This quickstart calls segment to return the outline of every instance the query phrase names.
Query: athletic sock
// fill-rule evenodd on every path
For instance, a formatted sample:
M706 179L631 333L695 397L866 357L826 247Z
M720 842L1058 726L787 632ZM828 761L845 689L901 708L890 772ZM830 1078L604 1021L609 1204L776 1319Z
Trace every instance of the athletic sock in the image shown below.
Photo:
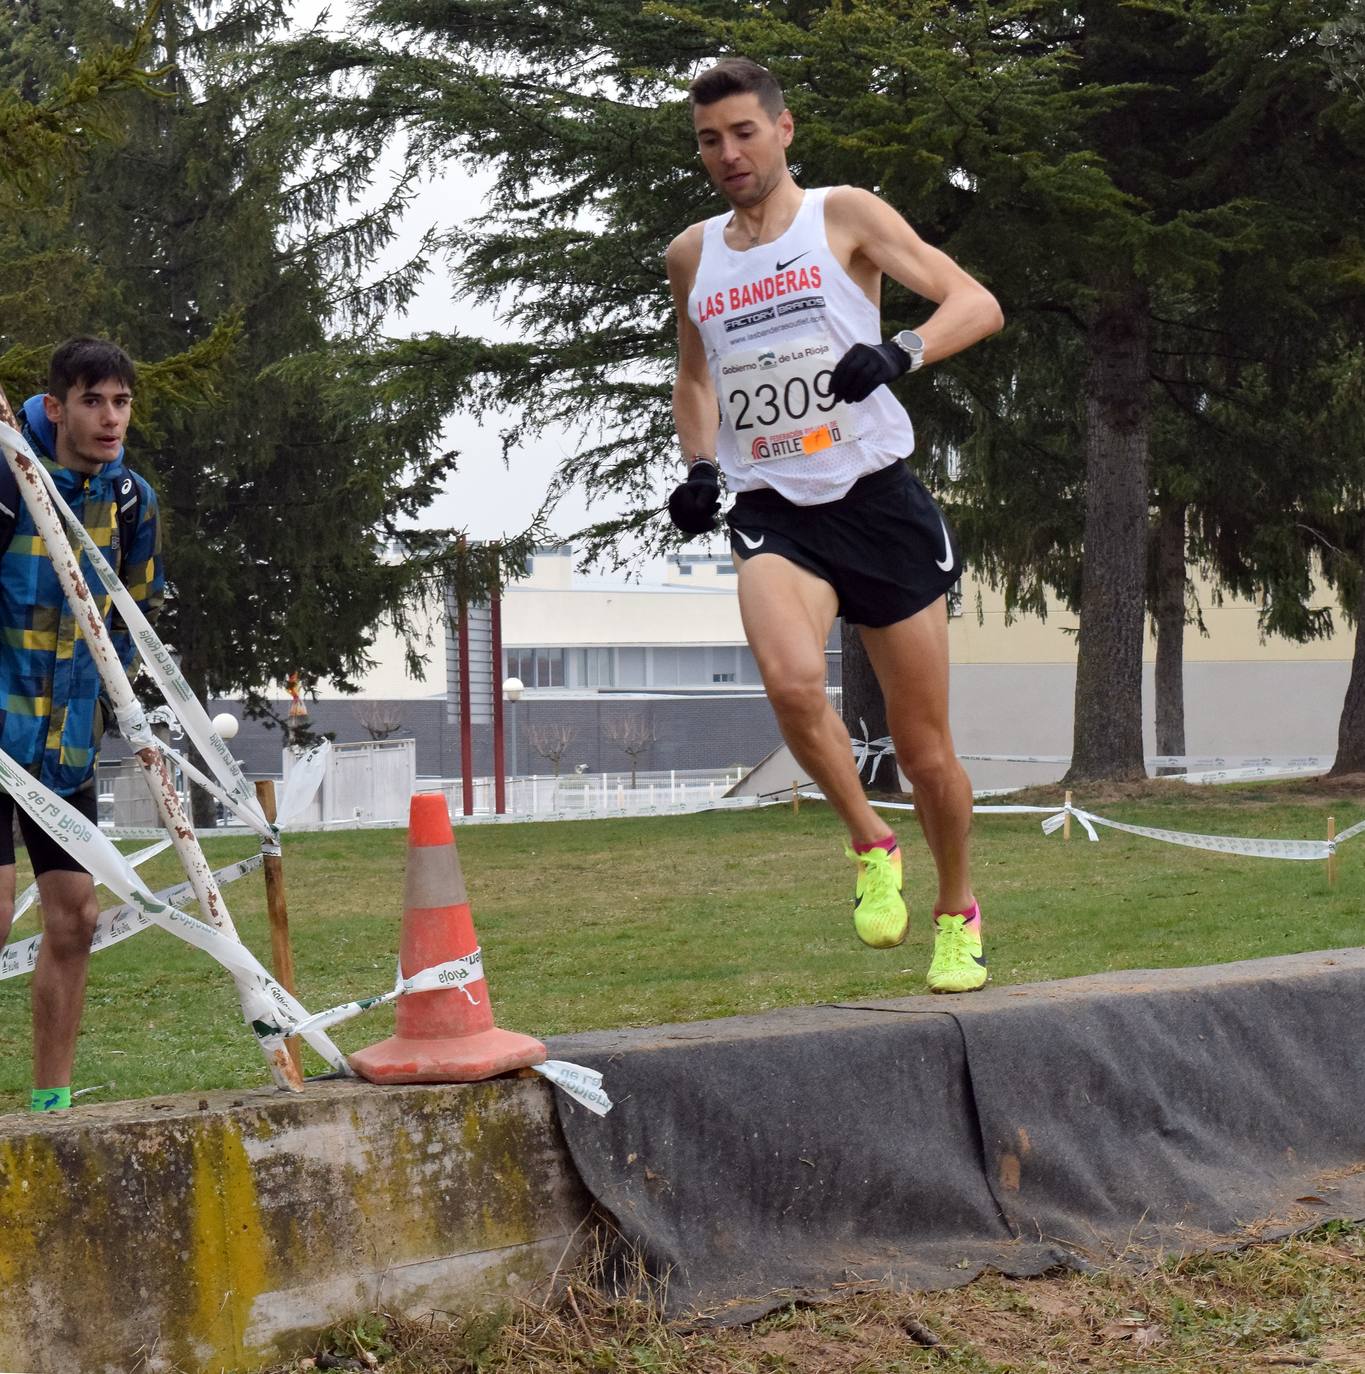
M897 842L893 833L889 833L882 838L871 842L852 844L852 850L858 854L865 854L874 849L882 849L889 855L897 849Z
M960 911L940 911L935 908L934 921L945 915L962 916L966 918L963 926L979 931L981 920L981 914L979 903L974 899L970 907Z
M36 1088L31 1091L30 1112L44 1112L64 1110L71 1107L71 1090L69 1086L57 1088Z

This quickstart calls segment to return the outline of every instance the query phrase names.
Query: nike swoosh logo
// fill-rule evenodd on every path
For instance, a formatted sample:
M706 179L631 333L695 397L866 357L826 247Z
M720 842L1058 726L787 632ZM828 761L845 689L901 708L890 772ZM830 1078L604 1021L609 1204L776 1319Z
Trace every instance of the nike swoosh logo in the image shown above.
M780 272L785 270L803 257L807 255L810 250L806 251L784 262L779 259L776 265L776 270Z
M753 540L746 534L736 528L735 532L749 550L758 550L764 543L766 536L760 536L757 540Z
M943 560L936 560L936 566L945 571L950 570L954 562L949 534L942 516L940 514L940 522L944 540L945 556Z

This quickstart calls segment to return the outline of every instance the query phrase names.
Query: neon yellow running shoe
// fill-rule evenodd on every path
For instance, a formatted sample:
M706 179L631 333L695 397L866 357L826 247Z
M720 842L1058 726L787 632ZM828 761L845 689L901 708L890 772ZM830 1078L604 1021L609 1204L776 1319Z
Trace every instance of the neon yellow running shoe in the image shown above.
M855 888L854 922L857 935L865 944L878 949L892 948L904 942L908 928L908 915L902 896L902 866L899 846L893 843L890 850L878 847L861 854L846 846L845 855L860 866Z
M939 915L935 919L935 936L934 951L927 978L930 989L935 993L961 993L979 989L987 982L988 975L981 937L981 915L979 905L975 902L968 913Z

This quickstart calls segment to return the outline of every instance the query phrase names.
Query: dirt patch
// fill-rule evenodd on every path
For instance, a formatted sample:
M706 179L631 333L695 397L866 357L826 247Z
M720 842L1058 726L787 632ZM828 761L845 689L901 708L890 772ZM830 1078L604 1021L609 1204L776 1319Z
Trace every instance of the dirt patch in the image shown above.
M1223 1253L1193 1255L1140 1271L1126 1265L1091 1273L1016 1280L989 1274L964 1288L929 1294L861 1287L825 1302L793 1304L747 1327L709 1327L664 1321L649 1296L609 1298L591 1286L591 1274L577 1274L558 1303L491 1318L440 1316L420 1324L375 1317L328 1334L325 1358L307 1368L381 1368L391 1374L775 1374L908 1374L940 1368L979 1374L1264 1374L1306 1368L1326 1374L1365 1374L1365 1227L1331 1224L1307 1236Z

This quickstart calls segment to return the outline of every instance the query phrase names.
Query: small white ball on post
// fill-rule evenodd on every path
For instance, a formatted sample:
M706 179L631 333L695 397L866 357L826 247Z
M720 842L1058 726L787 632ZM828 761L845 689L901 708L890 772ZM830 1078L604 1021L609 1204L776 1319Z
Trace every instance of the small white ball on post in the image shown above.
M229 741L237 735L239 728L239 722L234 715L224 712L213 717L211 724L220 737L225 741Z

